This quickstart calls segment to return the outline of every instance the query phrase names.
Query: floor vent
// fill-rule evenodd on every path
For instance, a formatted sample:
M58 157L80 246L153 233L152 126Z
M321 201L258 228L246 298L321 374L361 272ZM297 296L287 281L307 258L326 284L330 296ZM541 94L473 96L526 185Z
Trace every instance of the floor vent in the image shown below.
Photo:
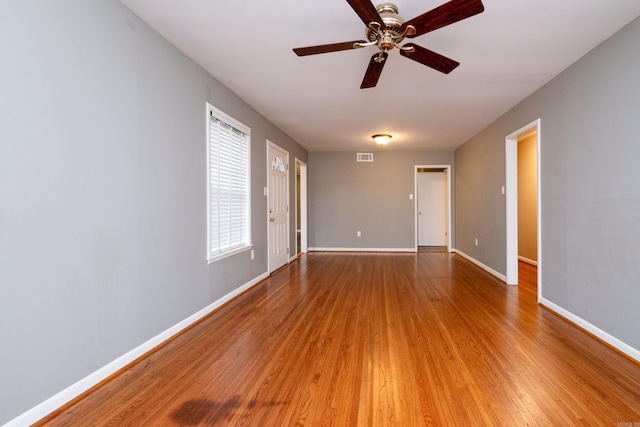
M373 153L357 153L357 162L373 162Z

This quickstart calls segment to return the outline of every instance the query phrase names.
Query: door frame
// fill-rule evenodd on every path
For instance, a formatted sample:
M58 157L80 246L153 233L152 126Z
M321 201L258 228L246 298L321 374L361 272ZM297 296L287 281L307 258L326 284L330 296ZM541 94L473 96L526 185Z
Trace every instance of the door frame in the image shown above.
M298 249L300 249L300 253L304 254L308 252L308 216L307 171L307 164L298 158L295 158L296 176L299 167L300 171L300 175L299 190L298 187L298 179L295 180L296 191L295 204L295 219L296 229L295 250L293 258L296 258L298 253ZM300 248L298 248L297 233L299 229L301 236L300 243ZM300 224L298 224L298 210L300 210ZM300 194L299 201L297 195Z
M270 250L271 246L271 239L269 229L269 217L268 206L270 206L270 201L271 193L269 176L271 165L269 161L269 147L273 148L286 154L286 175L285 179L286 193L285 198L287 207L286 224L285 226L286 234L287 253L285 265L290 263L291 244L290 237L290 222L291 210L289 209L290 203L290 196L289 173L290 169L289 164L289 152L278 145L267 139L266 142L266 148L267 178L267 190L266 194L267 198L266 224L267 228L267 257L268 273L272 273Z
M446 242L447 252L453 252L452 241L452 235L451 231L452 227L452 190L451 165L414 165L414 194L410 196L414 198L414 220L415 240L414 244L416 253L418 250L418 194L417 188L418 174L423 172L418 172L419 169L443 169L446 177L446 199L445 204L447 209L447 213L446 217L447 221L447 235Z
M506 227L506 284L511 285L518 285L518 178L518 140L534 131L536 132L537 178L537 258L538 265L537 284L538 303L542 296L542 242L541 189L541 118L534 121L513 132L505 137L505 183Z

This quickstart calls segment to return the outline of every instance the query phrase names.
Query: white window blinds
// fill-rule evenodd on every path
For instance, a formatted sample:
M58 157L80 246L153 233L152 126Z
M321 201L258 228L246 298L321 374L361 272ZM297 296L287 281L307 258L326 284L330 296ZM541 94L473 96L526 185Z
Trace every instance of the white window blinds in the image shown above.
M250 129L208 105L209 121L208 133L209 137L208 152L209 176L208 209L209 231L208 260L212 261L233 254L250 247L250 185L249 181L250 163Z

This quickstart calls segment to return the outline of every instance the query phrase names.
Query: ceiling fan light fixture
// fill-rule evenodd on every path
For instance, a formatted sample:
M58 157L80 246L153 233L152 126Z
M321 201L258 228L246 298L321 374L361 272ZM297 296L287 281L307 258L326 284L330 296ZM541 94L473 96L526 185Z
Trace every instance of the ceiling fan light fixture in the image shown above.
M373 140L379 145L384 145L388 143L392 137L391 135L387 134L374 134L376 135L372 135Z
M390 3L382 3L375 7L371 0L346 0L364 24L366 28L365 33L367 39L297 48L293 49L297 56L313 55L361 48L369 46L376 46L379 51L370 58L360 89L375 87L381 74L389 52L397 47L400 55L445 74L449 73L459 66L458 62L418 45L411 43L401 44L406 37L413 38L468 18L484 11L482 0L449 0L445 3L407 21L399 15L397 5Z

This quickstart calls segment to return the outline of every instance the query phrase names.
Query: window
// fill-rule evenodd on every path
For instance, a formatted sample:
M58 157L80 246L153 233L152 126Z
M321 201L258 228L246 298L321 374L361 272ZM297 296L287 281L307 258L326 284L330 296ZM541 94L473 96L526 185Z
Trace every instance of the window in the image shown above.
M285 173L285 165L283 160L280 156L276 155L274 158L272 165L272 169L277 170L282 173Z
M207 260L211 262L251 248L250 227L250 128L223 113L207 103L208 141L208 248Z

